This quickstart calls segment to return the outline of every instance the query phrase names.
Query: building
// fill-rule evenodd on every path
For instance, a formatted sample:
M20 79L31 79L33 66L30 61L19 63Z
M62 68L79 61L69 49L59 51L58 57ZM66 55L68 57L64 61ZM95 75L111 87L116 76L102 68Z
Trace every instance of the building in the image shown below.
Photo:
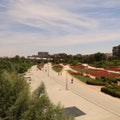
M116 46L114 46L112 50L113 54L113 56L115 56L120 57L120 45Z
M33 56L28 56L27 58L32 60L33 59L34 60L41 59L36 55L31 55Z
M65 53L60 53L52 55L53 58L58 58L63 59L67 57L67 54Z
M28 56L28 59L32 59L39 60L44 59L42 60L47 60L51 59L49 53L50 52L38 52L38 55L36 55Z
M49 58L49 52L38 52L38 57L41 58Z

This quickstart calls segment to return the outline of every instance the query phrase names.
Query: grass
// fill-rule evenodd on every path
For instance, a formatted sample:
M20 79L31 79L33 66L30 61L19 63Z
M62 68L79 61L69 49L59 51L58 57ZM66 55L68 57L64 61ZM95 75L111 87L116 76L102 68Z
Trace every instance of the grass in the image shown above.
M85 83L87 83L88 80L94 80L94 79L80 75L74 75L69 72L73 72L70 70L67 71L74 77Z
M57 68L53 66L52 69L56 72L61 72L63 68Z
M92 70L88 68L83 69L73 68L72 68L73 70L83 73L90 71Z
M94 85L102 86L106 84L106 83L99 79L92 79L92 78L80 75L74 75L70 73L73 71L69 70L67 71L74 77L87 84Z

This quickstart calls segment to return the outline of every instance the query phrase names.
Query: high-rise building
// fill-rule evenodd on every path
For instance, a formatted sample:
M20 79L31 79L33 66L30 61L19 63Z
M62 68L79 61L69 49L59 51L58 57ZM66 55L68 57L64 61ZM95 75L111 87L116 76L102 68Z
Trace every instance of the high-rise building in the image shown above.
M112 50L113 52L113 56L115 56L120 57L120 45L116 46L114 46Z

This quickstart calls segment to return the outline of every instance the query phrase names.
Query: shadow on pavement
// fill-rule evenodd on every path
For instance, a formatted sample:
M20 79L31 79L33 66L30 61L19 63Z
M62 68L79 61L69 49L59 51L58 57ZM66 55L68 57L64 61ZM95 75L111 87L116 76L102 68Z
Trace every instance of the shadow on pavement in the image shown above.
M74 105L73 107L69 107L65 108L64 109L65 114L70 115L74 117L83 116L81 115L86 115L86 113L85 113L76 107Z

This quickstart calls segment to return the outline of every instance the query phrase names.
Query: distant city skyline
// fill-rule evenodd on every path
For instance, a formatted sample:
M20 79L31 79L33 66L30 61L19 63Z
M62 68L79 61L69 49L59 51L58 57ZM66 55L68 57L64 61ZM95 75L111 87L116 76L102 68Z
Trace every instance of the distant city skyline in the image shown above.
M120 4L119 0L79 0L0 0L0 56L13 56L17 55L26 56L35 54L40 51L47 51L52 54L56 53L79 54L90 54L98 52L108 53L112 53L112 47L120 44Z

